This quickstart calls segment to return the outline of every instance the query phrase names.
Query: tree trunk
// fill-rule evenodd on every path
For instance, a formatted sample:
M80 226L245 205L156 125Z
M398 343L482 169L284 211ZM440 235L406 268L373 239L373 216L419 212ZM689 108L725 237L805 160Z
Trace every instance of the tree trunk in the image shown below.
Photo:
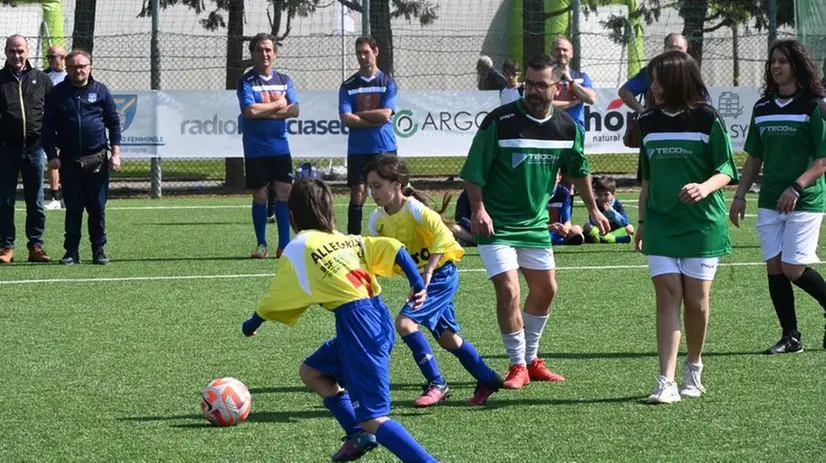
M238 81L244 72L243 55L243 47L244 43L243 34L244 0L231 0L228 10L227 31L226 76L225 88L229 90L236 89ZM225 158L225 186L232 191L242 191L244 187L244 169L243 158Z
M390 0L368 0L370 2L370 19L371 34L376 40L379 50L377 61L378 68L389 75L394 75L393 40L390 13Z
M93 50L95 26L96 4L96 0L76 0L74 16L74 27L72 37L72 48L77 48L82 49L92 55Z
M523 68L525 67L528 60L535 56L548 53L545 49L545 21L544 0L523 0Z
M689 53L696 61L701 68L702 63L703 51L703 31L708 9L708 0L697 0L688 2L681 2L680 13L684 20L684 24L683 35L687 38L689 46Z

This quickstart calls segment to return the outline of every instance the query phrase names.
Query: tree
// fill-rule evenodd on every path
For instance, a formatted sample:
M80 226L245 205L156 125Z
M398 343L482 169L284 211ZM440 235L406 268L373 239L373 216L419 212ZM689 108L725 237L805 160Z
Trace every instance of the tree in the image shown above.
M433 4L430 0L370 0L370 14L369 21L372 36L375 38L380 51L377 61L378 67L388 74L394 74L393 41L391 19L404 18L409 22L417 18L422 26L431 25L438 17L438 5ZM360 0L338 0L342 5L360 13L364 12Z
M689 52L701 66L703 55L703 34L725 27L734 27L740 25L746 25L753 21L754 27L761 31L768 28L768 0L694 0L677 2L678 13L684 20L683 34L689 41L690 48ZM648 26L658 20L664 8L673 7L675 3L665 3L661 0L641 0L638 9L629 13L629 17L642 18ZM600 22L610 33L612 40L616 43L627 43L629 36L624 29L629 20L621 16L611 15L608 20ZM777 26L794 26L794 0L777 0ZM610 3L604 0L587 0L586 5L589 11L597 11L598 7Z

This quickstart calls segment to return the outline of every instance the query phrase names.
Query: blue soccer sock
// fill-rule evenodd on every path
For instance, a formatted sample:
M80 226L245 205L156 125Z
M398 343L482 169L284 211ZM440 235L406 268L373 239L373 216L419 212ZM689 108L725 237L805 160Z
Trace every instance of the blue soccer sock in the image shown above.
M331 413L341 426L347 435L349 436L356 432L361 430L361 428L356 420L354 409L351 402L350 395L343 391L335 395L327 397L323 399L323 404Z
M624 236L617 236L616 239L616 243L630 243L632 238L630 235L626 235Z
M256 236L258 244L267 247L266 234L267 210L267 203L260 203L253 202L252 207L252 218Z
M284 249L290 241L290 234L291 228L289 214L288 203L285 201L275 201L274 208L278 231L278 248Z
M494 375L493 371L484 361L478 353L474 346L468 340L464 339L460 347L456 350L450 351L460 362L469 373L478 381L485 384L489 383L492 379Z
M429 383L443 385L445 382L441 375L433 352L429 344L423 334L419 330L412 333L401 338L408 346L412 352L415 361L419 367L422 373Z
M347 228L348 234L353 235L361 235L362 219L362 206L357 206L351 203L350 202L348 209L348 224Z
M424 449L408 432L400 423L392 420L387 420L380 425L375 435L378 442L389 450L404 463L421 463L436 462L437 460Z
M274 190L272 186L268 186L267 189L268 193L267 206L267 218L274 216L274 204L276 200L275 198L275 194Z

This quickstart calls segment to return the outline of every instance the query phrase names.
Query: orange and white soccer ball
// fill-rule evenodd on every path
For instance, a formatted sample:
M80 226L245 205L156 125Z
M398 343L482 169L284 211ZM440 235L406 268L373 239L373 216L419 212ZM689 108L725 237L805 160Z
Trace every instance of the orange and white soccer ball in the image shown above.
M204 417L213 424L217 426L234 426L247 418L251 409L251 396L246 385L233 377L225 377L214 380L202 390L201 406Z

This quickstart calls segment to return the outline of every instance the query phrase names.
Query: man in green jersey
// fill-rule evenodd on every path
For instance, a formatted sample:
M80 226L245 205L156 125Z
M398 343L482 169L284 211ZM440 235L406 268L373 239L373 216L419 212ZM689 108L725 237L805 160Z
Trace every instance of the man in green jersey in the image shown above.
M816 253L823 214L826 203L826 186L823 176L826 171L826 129L821 108L824 90L817 78L815 67L804 46L797 40L780 40L772 46L765 76L764 95L755 105L744 149L749 155L743 167L743 178L730 209L730 218L737 227L745 212L746 200L744 195L762 166L763 179L758 201L756 226L763 256L767 266L769 293L783 331L781 340L764 352L770 355L803 351L803 345L797 324L792 283L807 292L826 309L826 283L820 274L808 266L819 261Z
M609 229L608 220L599 212L593 196L589 167L583 151L583 131L565 111L553 109L552 102L561 76L552 59L545 55L532 58L527 67L524 98L495 109L483 121L475 137L461 173L470 202L472 231L489 279L493 282L496 294L498 324L511 365L506 376L505 388L520 389L531 381L564 381L563 377L550 371L537 356L539 340L544 329L557 288L554 271L555 265L547 223L548 219L547 206L559 167L565 165L584 201L591 218L603 234ZM523 313L519 311L520 291L517 269L522 269L529 289Z

